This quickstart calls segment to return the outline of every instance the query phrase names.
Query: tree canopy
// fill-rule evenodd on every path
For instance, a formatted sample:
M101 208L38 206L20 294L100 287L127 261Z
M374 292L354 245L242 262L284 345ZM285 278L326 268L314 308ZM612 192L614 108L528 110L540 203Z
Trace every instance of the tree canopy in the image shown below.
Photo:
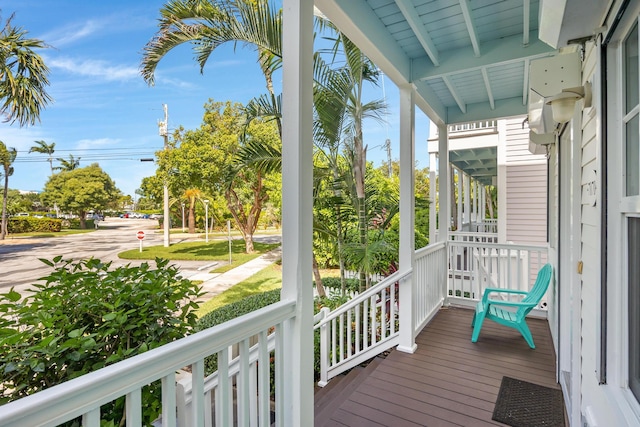
M116 187L114 182L107 173L102 170L98 164L94 163L89 166L68 171L63 171L52 176L45 185L45 190L42 196L44 202L53 205L54 200L62 211L70 212L80 217L81 227L85 227L85 214L92 210L101 210L111 207L119 200L121 193Z

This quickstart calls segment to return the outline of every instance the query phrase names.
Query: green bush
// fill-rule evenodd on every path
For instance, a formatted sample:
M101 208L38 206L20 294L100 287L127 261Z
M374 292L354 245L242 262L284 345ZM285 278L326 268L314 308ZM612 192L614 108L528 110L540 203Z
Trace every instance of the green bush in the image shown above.
M17 233L40 232L60 232L62 223L60 219L28 217L16 217L14 218L10 218L8 222L8 231L10 234Z
M77 261L64 260L59 256L50 261L40 260L54 269L51 273L43 278L44 284L33 285L35 292L21 299L21 295L13 290L0 295L0 370L2 377L0 384L0 404L14 400L101 368L183 337L192 330L196 323L194 310L198 305L194 302L199 295L198 286L180 276L177 267L168 264L167 260L156 259L155 270L145 263L138 267L126 266L110 269L111 263L103 263L97 259ZM159 383L143 388L144 424L149 425L159 414L161 401ZM124 397L102 408L103 421L119 424L124 417Z
M322 283L325 288L330 288L338 290L342 289L341 288L341 281L339 277L327 277L322 279ZM345 289L348 293L348 291L359 291L359 279L345 279Z
M252 295L233 303L224 306L210 312L199 319L195 327L195 331L198 332L220 324L280 301L280 289L276 289L266 292ZM205 361L205 370L207 376L217 370L217 356L210 356Z

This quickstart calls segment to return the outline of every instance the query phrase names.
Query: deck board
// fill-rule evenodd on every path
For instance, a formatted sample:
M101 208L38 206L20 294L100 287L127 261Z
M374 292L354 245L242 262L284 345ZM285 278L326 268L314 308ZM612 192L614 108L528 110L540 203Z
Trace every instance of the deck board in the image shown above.
M503 375L559 389L555 379L555 356L547 321L538 319L527 319L536 345L536 350L531 350L518 332L490 321L485 321L478 343L471 343L471 322L474 311L462 308L443 308L416 339L417 349L414 354L393 351L377 365L347 398L340 399L331 415L322 420L316 419L315 426L471 426L503 426L491 419ZM342 387L337 387L332 393L339 393Z

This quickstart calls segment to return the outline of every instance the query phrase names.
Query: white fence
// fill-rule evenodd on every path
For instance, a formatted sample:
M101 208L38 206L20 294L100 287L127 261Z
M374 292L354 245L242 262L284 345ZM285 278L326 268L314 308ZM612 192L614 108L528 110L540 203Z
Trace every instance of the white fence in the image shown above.
M285 323L295 317L295 301L277 303L241 317L61 384L3 406L0 412L0 425L4 427L53 426L81 417L83 427L100 427L100 406L126 395L126 426L142 426L142 406L141 389L158 379L162 384L162 426L173 427L177 426L176 371L190 365L193 381L190 404L189 425L200 426L210 425L227 427L233 425L271 426L271 395L275 395L275 425L283 427L285 414L284 381L293 379L284 366L285 338L282 332ZM205 389L205 357L217 355L218 369L216 378L208 381ZM239 356L230 362L229 347L239 345ZM270 363L272 357L274 362L275 387L270 385ZM249 339L255 335L259 336L257 345L250 348ZM273 329L272 345L266 336Z
M413 304L413 310L414 318L413 322L416 333L422 330L425 326L437 312L444 302L446 295L447 259L446 242L439 242L416 251L413 277L414 293Z
M534 281L538 271L547 261L547 246L530 246L507 244L506 245L463 241L449 241L448 246L448 263L449 269L448 294L449 300L466 305L473 305L480 299L485 288L489 287L521 290L528 291ZM542 301L540 308L546 308L546 302Z
M325 310L313 329L320 329L320 364L321 368L319 385L325 386L329 379L347 370L392 347L397 345L399 333L397 315L400 302L398 289L399 283L405 277L398 273L394 273L332 312Z

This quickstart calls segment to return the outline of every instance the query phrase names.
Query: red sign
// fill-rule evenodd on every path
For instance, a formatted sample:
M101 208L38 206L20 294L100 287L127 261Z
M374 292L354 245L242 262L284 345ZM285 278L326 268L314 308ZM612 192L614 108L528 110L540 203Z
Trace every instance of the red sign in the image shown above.
M142 240L145 238L145 234L144 231L138 231L136 237L137 235L137 239Z

